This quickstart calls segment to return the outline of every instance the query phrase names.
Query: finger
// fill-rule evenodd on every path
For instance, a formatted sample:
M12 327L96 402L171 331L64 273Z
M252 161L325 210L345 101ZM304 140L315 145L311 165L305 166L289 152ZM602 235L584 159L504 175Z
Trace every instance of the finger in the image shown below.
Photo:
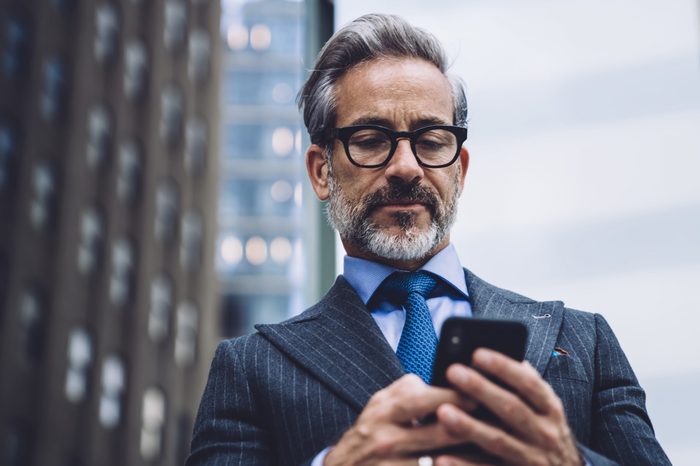
M489 425L470 416L466 413L446 404L438 410L438 419L454 434L475 444L486 452L513 464L524 465L533 464L538 456L537 450L498 428Z
M549 384L544 381L536 370L527 362L518 362L500 353L480 347L474 354L473 359L474 367L498 378L514 389L538 412L545 414L550 414L558 411L558 398Z
M445 403L450 403L467 409L473 402L469 402L465 396L452 389L430 386L426 384L417 376L412 373L402 377L385 389L379 391L372 396L367 406L366 415L375 418L398 424L411 424L415 421L435 412L438 406Z
M532 410L528 405L515 394L493 383L478 372L463 365L454 365L449 368L447 373L448 379L457 388L469 394L482 404L505 424L525 438L530 440L539 442L542 421Z
M434 459L434 466L493 466L501 463L494 463L494 460L488 458L484 455L455 456L443 455Z
M464 439L456 435L443 424L437 422L426 425L412 428L400 427L395 426L390 429L384 430L377 438L373 439L377 445L386 445L387 449L378 448L377 452L381 455L386 454L390 456L405 456L428 452L464 443Z

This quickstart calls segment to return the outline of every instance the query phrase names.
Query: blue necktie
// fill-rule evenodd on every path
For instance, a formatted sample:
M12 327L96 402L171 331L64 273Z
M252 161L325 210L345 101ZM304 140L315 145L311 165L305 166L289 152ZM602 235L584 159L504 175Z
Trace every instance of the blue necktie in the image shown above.
M383 295L394 303L403 305L406 312L406 319L396 353L405 371L419 375L426 383L430 383L437 342L436 334L426 300L437 284L437 278L425 272L393 272L381 285Z

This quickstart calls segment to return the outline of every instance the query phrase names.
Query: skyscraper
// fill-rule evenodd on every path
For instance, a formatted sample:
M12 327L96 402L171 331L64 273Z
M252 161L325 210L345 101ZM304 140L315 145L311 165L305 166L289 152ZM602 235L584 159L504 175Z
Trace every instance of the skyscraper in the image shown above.
M211 0L23 0L0 0L0 465L180 465L188 449L192 421L208 366L214 334L215 280L212 273L216 227L218 104L219 1Z

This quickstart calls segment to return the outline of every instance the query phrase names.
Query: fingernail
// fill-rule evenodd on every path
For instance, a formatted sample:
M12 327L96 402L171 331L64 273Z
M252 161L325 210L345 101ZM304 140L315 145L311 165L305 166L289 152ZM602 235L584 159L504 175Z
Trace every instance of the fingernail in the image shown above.
M469 377L469 372L464 366L455 365L452 370L455 381L459 384L464 384L468 381Z
M445 419L444 419L447 423L451 424L455 424L458 420L457 415L453 408L452 408L448 406L443 409L443 415Z
M474 360L475 358L476 362L482 365L489 365L493 359L492 356L488 350L485 350L481 349L477 351L476 351L474 355Z

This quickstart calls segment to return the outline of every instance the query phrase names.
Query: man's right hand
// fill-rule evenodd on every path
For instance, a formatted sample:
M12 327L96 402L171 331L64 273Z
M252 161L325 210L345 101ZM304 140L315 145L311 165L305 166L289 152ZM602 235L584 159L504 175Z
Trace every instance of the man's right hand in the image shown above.
M373 395L353 426L343 435L337 445L330 450L324 461L324 466L357 465L417 465L416 460L421 453L452 445L463 443L447 430L443 424L436 422L424 425L418 425L418 421L435 412L440 405L449 404L468 410L474 409L475 404L454 390L426 385L417 375L407 374L389 386Z

